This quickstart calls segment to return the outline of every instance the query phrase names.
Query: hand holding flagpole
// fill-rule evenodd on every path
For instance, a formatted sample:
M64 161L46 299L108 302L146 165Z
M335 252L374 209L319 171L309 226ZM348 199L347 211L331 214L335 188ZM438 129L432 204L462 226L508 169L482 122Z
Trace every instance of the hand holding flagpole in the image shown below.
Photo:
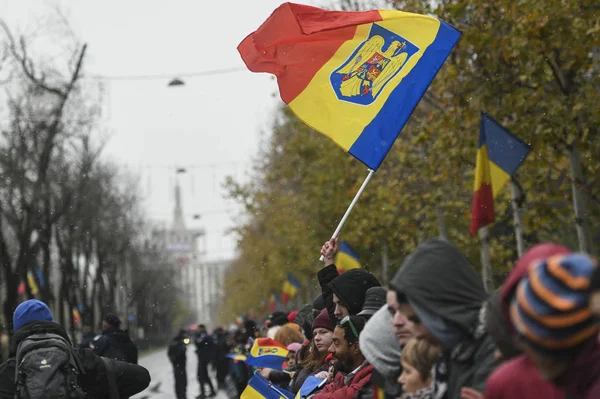
M368 175L362 184L351 203L348 208L337 227L332 236L331 239L334 239L338 237L340 232L349 216L349 215L369 182L373 176L374 172L374 169L369 169ZM324 257L322 254L319 260L324 262Z

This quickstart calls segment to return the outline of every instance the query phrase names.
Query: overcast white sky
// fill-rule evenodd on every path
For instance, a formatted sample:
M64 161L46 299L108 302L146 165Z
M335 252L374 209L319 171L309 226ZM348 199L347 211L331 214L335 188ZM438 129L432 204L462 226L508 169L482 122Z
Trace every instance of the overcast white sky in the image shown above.
M188 166L188 173L180 176L188 227L205 227L207 233L208 259L232 258L235 244L232 238L223 232L235 222L236 206L223 200L221 184L227 174L243 177L258 149L261 130L267 130L279 99L275 81L267 75L242 71L223 75L185 79L186 86L167 88L168 79L150 80L107 80L104 118L112 135L105 154L138 174L147 198L147 210L153 219L171 221L176 166ZM199 0L73 0L51 1L29 0L0 0L0 17L14 30L24 32L35 30L39 20L46 14L54 12L49 5L58 4L81 41L89 45L84 67L88 75L116 76L172 74L244 67L236 49L240 41L259 26L283 0L239 0L221 1ZM306 4L325 4L317 0L294 0ZM201 222L191 220L194 213L202 214Z

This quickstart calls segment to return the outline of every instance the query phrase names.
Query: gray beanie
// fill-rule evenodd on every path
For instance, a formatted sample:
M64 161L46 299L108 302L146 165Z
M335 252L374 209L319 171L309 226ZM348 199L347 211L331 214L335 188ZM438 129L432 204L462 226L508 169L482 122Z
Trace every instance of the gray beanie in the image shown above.
M367 323L360 335L359 341L361 352L369 363L387 380L395 380L399 375L401 371L400 356L401 358L401 347L394 333L392 325L392 317L387 309L387 305L383 305L371 318Z

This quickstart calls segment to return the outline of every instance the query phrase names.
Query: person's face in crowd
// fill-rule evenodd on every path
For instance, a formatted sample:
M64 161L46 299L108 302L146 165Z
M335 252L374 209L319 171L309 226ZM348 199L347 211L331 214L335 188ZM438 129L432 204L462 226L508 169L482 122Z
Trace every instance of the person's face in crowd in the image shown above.
M319 353L326 353L331 345L333 340L333 332L327 329L323 328L317 328L313 330L313 339L316 347Z
M398 380L402 387L404 393L414 393L418 391L431 385L431 379L424 380L420 373L413 367L409 364L405 362L401 361L402 368L402 372Z
M561 377L568 369L568 364L566 361L541 354L525 342L520 342L522 349L527 356L534 364L538 370L542 378L548 381L554 381Z
M395 291L391 290L388 290L387 297L388 310L392 316L392 323L395 335L397 339L401 345L405 345L413 336L412 329L414 328L413 323L410 322L404 314L399 311L399 305L397 301L397 297Z
M331 346L329 347L329 351L337 361L338 368L342 371L348 373L353 371L353 359L359 350L357 342L349 344L345 337L345 330L337 325L333 333L333 338Z
M339 320L343 319L344 317L349 315L349 311L348 310L340 301L338 297L334 294L333 295L333 300L335 308L334 313L335 317Z
M294 367L296 364L295 360L296 352L294 351L289 351L287 357L287 361L288 367Z
M110 324L105 321L103 321L103 329L105 330L110 328L111 326Z

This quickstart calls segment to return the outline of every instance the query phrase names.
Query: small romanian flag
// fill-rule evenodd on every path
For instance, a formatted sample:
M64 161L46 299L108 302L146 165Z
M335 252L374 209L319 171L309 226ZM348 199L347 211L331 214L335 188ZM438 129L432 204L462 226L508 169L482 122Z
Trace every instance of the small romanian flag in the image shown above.
M335 264L338 270L338 271L342 272L353 269L360 268L359 256L347 242L341 241L339 245L338 251L335 257Z
M79 325L81 321L81 317L78 309L76 308L78 307L73 307L72 311L73 319L74 324Z
M281 370L286 359L288 352L287 348L275 340L268 338L257 338L254 342L249 355L246 360L246 364L256 367L261 367Z
M277 310L277 306L279 301L279 297L278 296L275 292L273 292L270 297L269 306L270 311L273 312Z
M33 273L32 272L28 272L27 275L27 279L30 289L32 295L37 295L39 292L39 288L37 284Z
M245 388L240 397L242 399L291 399L295 396L290 392L275 386L270 382L259 374L255 373L248 383L247 387Z
M327 383L327 379L320 379L314 376L309 376L305 381L296 395L295 399L305 398L312 394L317 390L323 387Z
M481 228L495 221L494 199L514 174L530 152L532 148L511 133L488 115L482 112L478 148L476 162L475 179L470 232L472 236Z
M301 286L300 282L290 273L287 278L283 285L282 295L281 297L282 303L286 304L290 299L296 296Z
M433 17L400 11L373 11L357 12L329 11L310 6L284 2L255 32L247 36L237 48L249 71L271 73L277 77L281 98L304 123L328 137L371 169L377 170L428 87L461 35L455 28Z
M231 354L227 354L226 357L235 361L240 361L245 362L247 358L247 356L239 353L233 353Z

